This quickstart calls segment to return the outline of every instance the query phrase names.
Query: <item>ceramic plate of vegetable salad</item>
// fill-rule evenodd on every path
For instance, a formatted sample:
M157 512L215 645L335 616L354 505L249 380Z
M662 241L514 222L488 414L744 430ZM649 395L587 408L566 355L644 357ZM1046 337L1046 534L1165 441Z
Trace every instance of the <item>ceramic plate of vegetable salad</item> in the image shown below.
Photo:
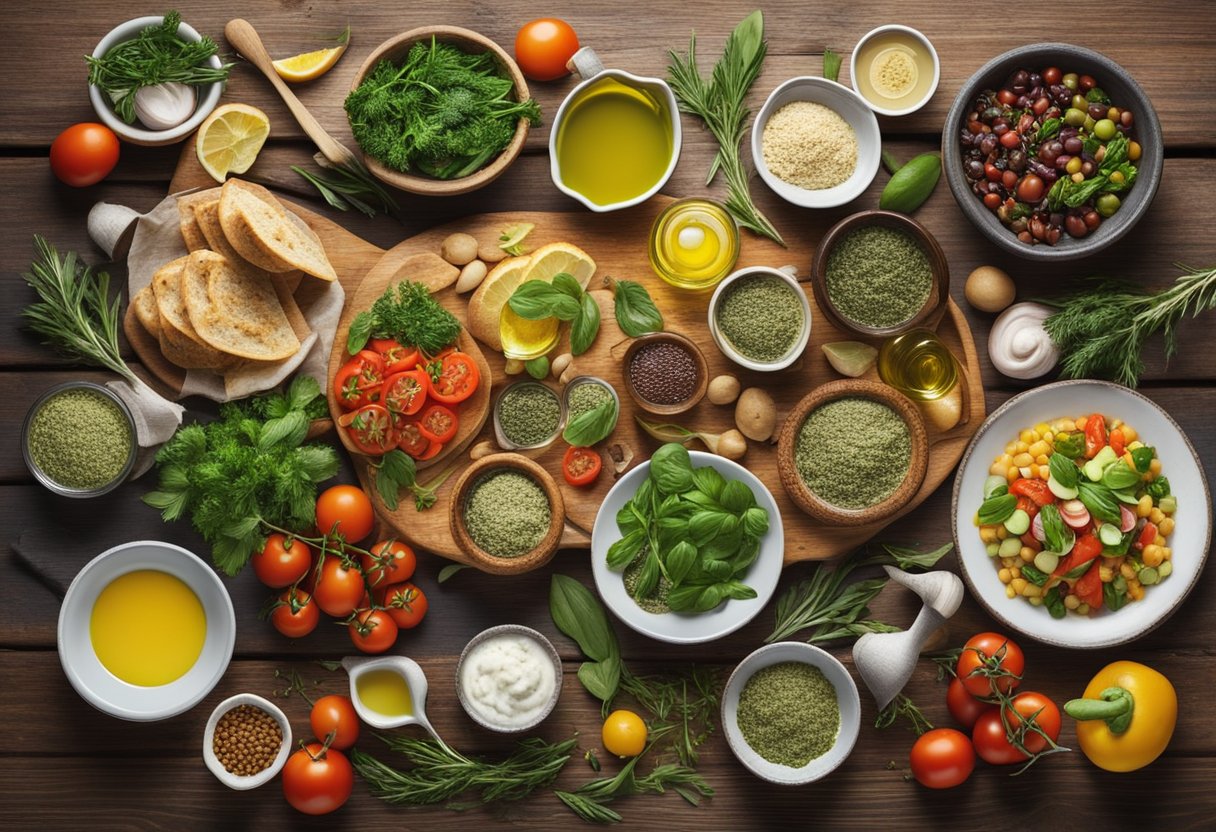
M954 487L954 535L966 581L991 614L1006 625L1042 641L1066 647L1093 648L1114 646L1140 637L1164 621L1190 592L1202 570L1210 542L1211 502L1206 479L1189 440L1172 419L1151 400L1127 388L1099 381L1064 381L1019 394L991 415L976 435L963 460Z

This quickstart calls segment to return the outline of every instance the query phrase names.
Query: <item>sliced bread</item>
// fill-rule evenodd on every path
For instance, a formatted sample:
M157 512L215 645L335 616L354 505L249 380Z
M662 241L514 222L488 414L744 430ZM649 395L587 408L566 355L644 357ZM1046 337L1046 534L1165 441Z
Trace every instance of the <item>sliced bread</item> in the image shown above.
M177 203L179 215L181 233L188 251L194 251L208 248L208 242L195 216L195 206L201 203L213 200L217 200L221 189L217 187L191 193L179 198Z
M288 211L266 188L241 180L229 180L223 185L219 208L219 218L225 237L242 257L260 268L273 272L283 272L295 269L328 281L337 280L337 275L325 252L319 237L307 226L302 227L288 219Z
M281 360L295 354L300 349L300 343L278 297L274 285L241 263L235 263L215 252L199 251L189 255L182 277L182 292L191 323L199 336L212 347L248 359L264 361Z
M235 357L215 348L203 341L190 323L181 290L181 280L189 258L184 256L163 266L154 275L151 284L159 317L157 333L162 352L169 361L186 369L202 369L221 370L233 366L236 362Z
M150 285L143 288L132 297L131 305L137 319L147 332L155 338L159 338L159 313L156 298Z

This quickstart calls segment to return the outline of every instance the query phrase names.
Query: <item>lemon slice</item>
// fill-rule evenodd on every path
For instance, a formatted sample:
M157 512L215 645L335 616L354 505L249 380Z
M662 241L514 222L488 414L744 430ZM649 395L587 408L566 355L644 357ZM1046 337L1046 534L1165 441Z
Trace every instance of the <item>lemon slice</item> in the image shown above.
M558 242L545 245L532 252L529 258L525 280L542 279L550 282L556 274L564 272L570 274L585 290L596 268L595 261L583 250L573 244Z
M217 108L200 126L196 140L197 155L202 166L217 182L224 182L227 175L244 173L251 167L269 134L269 120L265 113L259 109L245 104L226 104Z
M501 311L514 291L524 280L531 257L524 256L504 259L493 268L470 298L467 313L467 329L474 337L497 350L501 350L500 323Z
M348 44L344 43L336 47L312 51L271 62L277 74L286 81L297 83L314 80L327 72L335 65L347 48Z

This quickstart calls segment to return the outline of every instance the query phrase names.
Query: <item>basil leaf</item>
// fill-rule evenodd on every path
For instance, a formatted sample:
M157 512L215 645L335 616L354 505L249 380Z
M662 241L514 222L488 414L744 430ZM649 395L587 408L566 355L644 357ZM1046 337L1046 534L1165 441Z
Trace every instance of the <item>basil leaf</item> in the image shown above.
M653 480L659 493L666 495L677 494L690 490L693 484L693 471L688 450L680 443L667 443L659 448L651 457L649 477Z
M722 590L726 598L740 600L752 599L757 597L757 592L752 588L736 580L729 580L725 584Z
M706 509L718 511L723 510L721 504L701 491L695 490L686 492L681 495L681 499L691 506Z
M1071 569L1064 573L1063 578L1070 580L1075 580L1080 578L1088 572L1093 562L1092 558Z
M584 294L583 287L568 273L562 272L555 275L551 282L553 288L563 293L576 300L580 300Z
M978 518L981 525L990 525L1003 522L1011 516L1016 509L1017 503L1017 496L1007 493L1002 495L992 497L984 501L979 508Z
M637 597L645 597L651 595L656 588L661 574L658 554L652 550L647 554L639 573L633 594Z
M580 313L573 319L570 338L572 354L577 356L586 352L592 345L599 331L601 318L599 306L595 299L588 293L583 293L580 302Z
M363 311L358 314L352 322L348 330L347 349L348 354L353 355L363 349L370 337L376 321L375 316L369 311Z
M1132 460L1136 470L1141 474L1149 472L1152 459L1155 457L1155 449L1148 447L1141 447L1131 450Z
M563 437L566 442L576 447L591 447L611 434L616 427L618 415L616 400L610 398L570 421L563 432Z
M1062 555L1072 549L1075 544L1075 534L1066 526L1058 509L1054 504L1049 504L1042 507L1040 514L1045 540L1045 546L1048 551Z
M1064 199L1068 189L1072 185L1071 180L1067 177L1059 177L1049 190L1047 196L1049 210L1057 211L1064 207Z
M671 590L667 599L669 607L674 611L681 612L706 612L715 608L724 600L724 594L720 584L714 583L705 585L685 585Z
M525 362L525 369L531 377L537 380L542 380L547 377L549 373L550 363L547 356L542 356Z
M1170 495L1170 485L1167 477L1158 476L1151 482L1146 485L1146 493L1150 495L1156 502L1165 497Z
M667 576L673 587L678 587L687 577L698 560L698 552L692 544L685 540L678 543L670 549L664 560Z
M550 596L550 614L557 628L574 640L585 655L597 661L604 661L614 658L619 659L619 644L602 605L581 582L562 574L554 574L551 579Z
M581 664L577 672L578 678L588 692L605 703L610 702L616 695L619 685L621 669L621 663L619 659L595 662L585 662Z
M631 337L637 337L652 332L662 331L664 324L662 316L644 286L636 282L622 279L615 281L614 314L622 332Z
M1110 611L1116 611L1120 609L1127 603L1128 597L1126 592L1120 592L1113 584L1113 582L1103 583L1103 592L1104 604Z
M1140 473L1128 466L1121 458L1107 466L1103 471L1101 482L1107 488L1113 491L1119 491L1137 484L1141 479Z
M737 553L732 560L732 576L737 576L741 575L747 571L758 556L760 549L760 544L758 539L748 537L742 543Z
M517 315L528 320L538 320L553 317L568 321L574 319L579 313L581 308L579 301L556 289L549 283L543 280L529 280L519 285L509 299L508 304Z
M1044 603L1052 617L1058 619L1064 618L1068 613L1063 601L1063 590L1062 586L1058 585L1047 592L1044 597Z
M1031 564L1023 564L1020 570L1021 576L1031 583L1037 586L1042 586L1046 583L1050 576L1048 574L1041 571Z
M1124 534L1120 542L1114 546L1104 545L1102 555L1105 557L1117 557L1125 555L1129 549L1136 532L1134 530Z
M1100 88L1095 86L1086 93L1085 100L1090 103L1110 104L1110 99L1104 91Z
M642 522L638 517L633 508L631 503L626 503L618 512L616 518L617 525L622 535L626 535L633 531L642 527Z
M767 533L769 526L769 517L768 513L765 509L758 507L751 507L746 510L743 516L743 525L744 531L748 536L759 539Z
M714 468L710 466L705 466L693 470L693 479L695 487L715 501L719 500L727 482L725 478Z
M1065 488L1073 488L1077 486L1079 470L1072 460L1061 454L1052 454L1049 460L1049 471L1051 476L1057 483Z
M1057 117L1045 119L1036 136L1036 141L1041 142L1058 134L1062 124L1062 119Z
M693 515L688 522L688 530L692 543L699 547L704 546L714 539L738 528L738 520L730 514L724 512L708 511L702 511Z
M1109 489L1099 484L1080 480L1078 484L1079 498L1093 516L1105 522L1116 524L1121 524L1122 520L1119 506Z
M748 486L739 480L732 480L727 483L722 492L720 500L724 509L735 514L741 514L756 504L754 495Z
M638 528L630 532L610 546L606 556L606 562L609 568L614 571L621 571L634 561L648 538L644 529Z
M1056 437L1054 444L1055 453L1060 454L1069 459L1078 459L1084 455L1084 438L1082 433L1075 433L1073 434L1064 434Z
M1077 207L1083 204L1100 191L1107 182L1107 178L1099 173L1090 179L1069 188L1066 196L1063 201L1067 207Z

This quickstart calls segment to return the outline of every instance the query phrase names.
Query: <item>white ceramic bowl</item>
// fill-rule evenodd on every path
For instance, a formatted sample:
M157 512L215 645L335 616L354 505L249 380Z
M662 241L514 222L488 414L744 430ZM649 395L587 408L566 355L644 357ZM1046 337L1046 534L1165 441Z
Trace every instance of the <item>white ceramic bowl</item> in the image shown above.
M850 202L866 190L877 173L880 162L881 136L877 119L867 103L854 91L838 83L820 77L802 76L789 79L774 89L760 110L752 127L751 148L755 168L766 184L782 198L796 205L809 208L831 208ZM824 105L834 110L853 127L858 145L857 165L850 177L835 187L817 190L808 190L786 182L770 172L764 160L762 142L764 129L770 117L785 105L796 101L807 101Z
M1054 646L1085 649L1107 648L1133 641L1154 629L1178 608L1201 576L1211 541L1211 500L1206 479L1192 444L1171 417L1154 402L1134 391L1105 381L1061 381L1021 393L997 409L978 430L964 456L955 480L953 493L954 537L964 578L973 594L1002 625ZM993 461L1020 431L1037 423L1098 412L1133 426L1144 444L1155 447L1178 504L1175 530L1169 540L1174 572L1158 584L1147 587L1143 600L1131 602L1116 612L1105 610L1087 617L1070 614L1061 619L1052 618L1045 607L1035 607L1020 598L1009 599L973 522L982 499L983 484Z
M693 468L711 466L728 479L742 480L752 491L758 506L769 512L769 529L762 540L759 554L748 570L738 579L756 590L757 598L745 600L728 600L711 611L695 614L670 613L654 614L641 609L629 595L624 585L622 573L610 570L606 563L607 550L622 536L616 522L616 514L633 496L648 475L650 462L645 462L622 476L608 493L600 507L592 532L591 561L597 590L609 609L628 626L638 632L661 641L678 644L691 644L712 641L742 628L763 609L775 590L783 566L784 535L780 512L770 491L755 475L740 465L715 454L690 451Z
M467 715L475 722L485 728L498 733L513 734L529 730L537 726L550 715L557 703L562 689L563 675L560 656L548 638L534 629L519 624L503 624L483 630L468 642L460 655L455 675L455 683L459 700ZM530 721L512 727L490 721L468 702L468 696L462 683L464 663L471 650L488 639L501 635L524 636L536 642L553 665L555 680L554 689L545 707Z
M809 342L813 320L810 305L805 291L792 274L783 270L760 266L754 266L741 269L724 278L718 285L711 298L708 309L708 326L714 341L721 352L736 364L755 371L776 371L784 369L801 357ZM801 304L803 315L803 325L801 334L786 354L776 361L768 363L755 361L741 354L720 331L717 320L717 307L725 291L736 281L753 275L772 275L781 279L792 288Z
M127 124L115 114L108 95L95 85L89 85L89 96L94 110L103 123L125 141L144 146L159 146L173 144L181 141L194 132L218 104L224 88L222 81L203 87L196 87L196 107L192 116L181 124L167 130L152 130L145 128L138 122ZM131 19L117 26L101 39L91 55L101 57L114 46L135 39L144 28L163 24L163 15L154 15ZM184 40L199 41L202 37L194 28L182 21L177 32ZM213 55L207 63L218 70L222 65L218 55Z
M940 62L935 49L927 37L919 31L910 27L896 24L888 24L876 28L867 33L858 41L850 56L850 79L852 88L873 111L882 115L896 117L910 114L922 108L933 96L938 86L940 78ZM902 32L916 40L928 51L933 63L933 76L930 86L922 98L913 105L899 109L884 108L865 98L858 86L857 57L866 43L875 37L890 32Z
M236 621L229 594L213 569L186 549L161 541L133 541L105 551L83 567L71 583L63 600L58 621L58 651L63 669L74 689L90 704L102 712L130 721L155 721L175 716L192 708L211 691L227 669L235 643ZM189 586L203 606L206 617L206 637L198 660L184 675L169 684L153 687L132 685L117 678L102 665L93 649L90 633L91 611L101 591L119 576L139 570L157 570L173 575Z
M783 785L801 785L821 779L837 768L850 754L858 737L860 726L860 701L857 687L844 665L828 652L804 642L777 642L760 648L748 655L733 671L724 689L721 704L721 721L728 744L739 761L755 775L770 782ZM763 758L748 745L738 725L737 712L741 692L749 679L757 672L767 667L786 662L800 662L816 666L835 688L840 715L840 724L835 743L829 751L799 768L773 763Z
M221 702L213 711L204 730L203 745L203 755L206 765L222 783L235 790L247 790L256 788L268 782L280 772L292 750L292 733L290 724L282 710L276 705L260 696L248 693L235 695ZM217 723L226 712L243 704L259 708L274 717L282 733L282 741L278 752L270 766L254 775L236 775L226 770L214 753L213 740Z

